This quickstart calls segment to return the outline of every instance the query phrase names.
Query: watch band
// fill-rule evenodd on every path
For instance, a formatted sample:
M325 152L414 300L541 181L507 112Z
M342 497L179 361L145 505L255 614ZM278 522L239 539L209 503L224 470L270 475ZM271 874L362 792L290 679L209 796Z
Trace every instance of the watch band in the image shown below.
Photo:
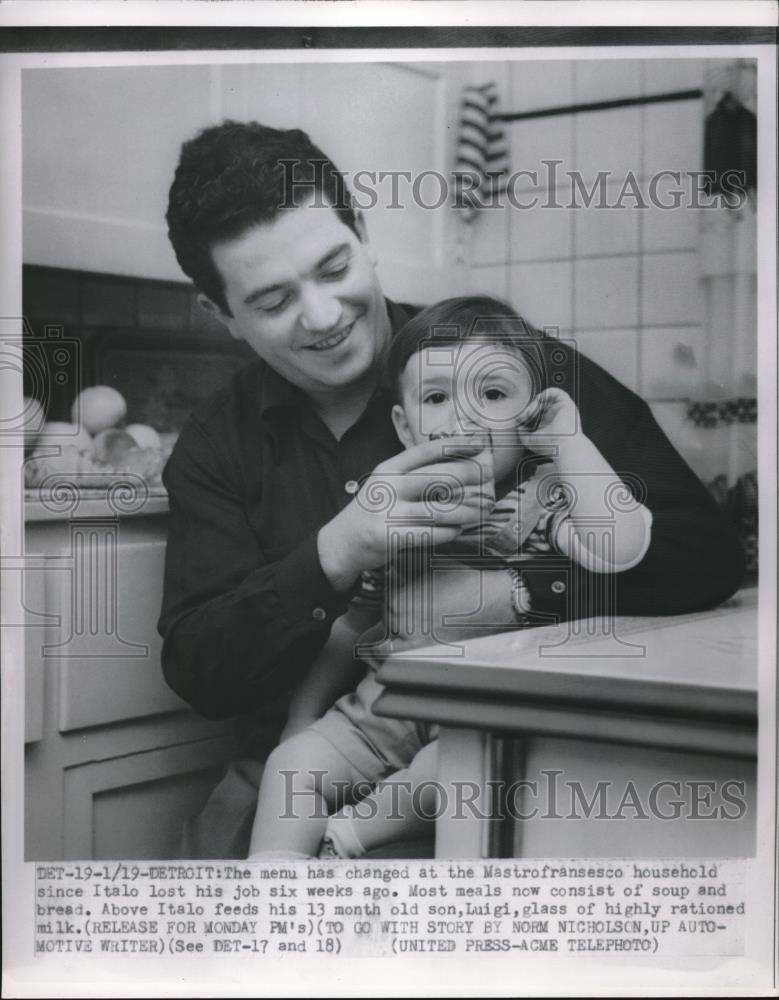
M519 625L526 625L530 623L531 603L531 595L524 581L521 571L515 567L508 567L507 570L512 582L512 590L511 595L512 607Z

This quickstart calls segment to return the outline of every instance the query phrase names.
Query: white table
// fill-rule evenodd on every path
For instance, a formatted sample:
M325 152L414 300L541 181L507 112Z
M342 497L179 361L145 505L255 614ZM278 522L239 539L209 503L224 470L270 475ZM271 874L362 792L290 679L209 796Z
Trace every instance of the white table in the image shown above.
M670 856L685 857L748 856L754 852L757 715L757 590L750 587L714 611L674 617L582 621L468 640L455 649L429 647L386 661L378 676L387 688L375 706L377 713L441 723L438 779L450 809L436 820L437 857L556 856ZM459 782L460 801L480 789L473 809L462 803L460 819L452 815Z

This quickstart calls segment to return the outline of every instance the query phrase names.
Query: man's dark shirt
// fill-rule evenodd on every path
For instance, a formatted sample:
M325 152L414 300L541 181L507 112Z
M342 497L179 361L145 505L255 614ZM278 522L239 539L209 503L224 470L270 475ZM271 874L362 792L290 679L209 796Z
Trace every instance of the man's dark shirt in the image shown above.
M352 594L335 592L322 570L317 553L317 531L353 499L355 485L379 463L401 450L390 419L391 399L388 389L380 386L357 422L337 442L301 393L260 360L252 363L188 419L163 475L170 497L170 520L160 632L164 636L163 669L169 685L207 718L245 715L277 721L284 714L283 700L325 643L333 620L344 612ZM731 595L741 582L744 561L734 532L708 493L659 429L646 403L596 365L552 338L541 340L543 383L566 389L579 407L583 431L653 513L652 544L638 567L617 575L589 574L565 559L541 558L523 565L523 576L537 614L565 619L600 613L675 614L713 606ZM415 310L388 302L391 325L394 333Z

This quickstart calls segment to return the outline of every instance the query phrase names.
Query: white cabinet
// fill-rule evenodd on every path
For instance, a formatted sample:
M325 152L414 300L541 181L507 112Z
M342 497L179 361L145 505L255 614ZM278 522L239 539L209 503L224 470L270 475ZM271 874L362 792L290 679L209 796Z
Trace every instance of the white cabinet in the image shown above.
M441 186L432 175L421 182L415 199L411 181L426 171L446 173L465 66L445 63L263 63L250 64L67 68L26 70L22 81L24 259L26 263L171 280L183 279L168 241L164 213L181 143L203 128L227 118L253 119L274 127L305 129L352 181L359 172L378 198L372 208L370 195L362 196L369 232L378 252L385 293L399 300L430 301L457 288L447 261L448 232L454 224L450 208L431 209ZM391 178L379 179L378 172L405 172L394 198Z
M180 280L182 276L167 240L165 218L167 195L181 142L210 122L212 79L208 67L137 66L129 67L35 69L23 72L22 89L23 141L23 249L25 262L83 270Z
M175 858L184 819L196 812L218 779L221 766L235 754L229 726L200 719L164 684L156 622L161 602L166 516L164 512L119 516L103 501L88 501L64 516L27 522L25 557L35 569L25 575L26 635L26 718L25 829L27 860Z

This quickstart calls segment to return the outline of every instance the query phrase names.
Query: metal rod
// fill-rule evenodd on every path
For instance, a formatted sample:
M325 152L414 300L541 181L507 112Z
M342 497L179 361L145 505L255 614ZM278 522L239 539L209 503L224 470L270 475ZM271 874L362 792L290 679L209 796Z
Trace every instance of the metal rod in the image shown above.
M505 113L495 115L495 119L504 122L511 122L530 119L613 109L634 106L697 99L703 97L703 91L699 89L686 90L631 98L614 99L605 101L554 107L525 112Z

